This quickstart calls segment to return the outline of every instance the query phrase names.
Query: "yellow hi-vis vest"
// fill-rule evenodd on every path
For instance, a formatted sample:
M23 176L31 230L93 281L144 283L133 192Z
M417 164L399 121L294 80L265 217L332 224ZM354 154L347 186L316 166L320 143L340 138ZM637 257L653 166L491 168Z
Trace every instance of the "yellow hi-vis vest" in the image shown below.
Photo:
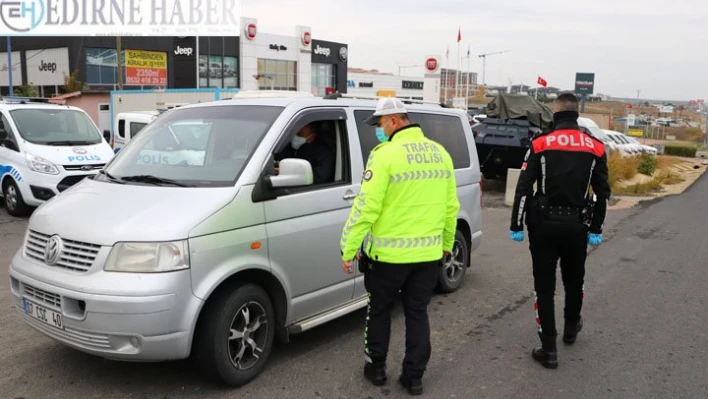
M372 150L368 160L360 191L351 210L349 218L343 230L340 243L343 260L352 260L365 239L364 249L372 260L396 264L426 262L440 260L444 251L452 251L459 207L453 163L449 154L442 145L426 138L418 125L410 125L393 134L389 141L381 144Z

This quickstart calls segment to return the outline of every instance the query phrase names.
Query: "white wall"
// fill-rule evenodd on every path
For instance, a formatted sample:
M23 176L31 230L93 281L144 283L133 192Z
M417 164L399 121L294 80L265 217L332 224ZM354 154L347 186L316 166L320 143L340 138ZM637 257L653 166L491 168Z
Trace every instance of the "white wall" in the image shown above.
M391 90L395 91L397 97L424 97L425 85L423 90L405 89L402 88L402 81L424 82L426 80L421 77L411 77L391 75L386 75L362 73L356 73L348 72L348 81L353 81L357 87L347 87L347 94L353 95L370 96L376 96L377 91L382 90ZM373 88L359 88L359 82L369 83L373 82Z
M249 40L244 30L240 33L240 46L239 65L241 80L241 90L258 90L258 81L254 76L258 74L258 59L288 60L297 62L297 73L298 91L311 91L311 43L306 47L302 42L302 32L309 31L309 27L296 26L295 31L296 37L263 33L258 30L255 39ZM258 27L257 19L241 17L241 25L245 28L252 22ZM270 48L270 45L285 46L287 50L275 50Z
M19 86L23 84L22 75L21 51L13 51L11 57L12 55L12 61L13 67L12 71L13 79L13 86ZM9 86L9 77L8 54L7 52L0 52L0 86Z

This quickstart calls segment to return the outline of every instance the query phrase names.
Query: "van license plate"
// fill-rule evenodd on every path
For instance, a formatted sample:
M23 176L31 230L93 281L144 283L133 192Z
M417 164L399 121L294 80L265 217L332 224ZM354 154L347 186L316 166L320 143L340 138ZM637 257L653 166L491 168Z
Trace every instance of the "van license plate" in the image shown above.
M33 318L51 326L58 328L63 330L63 323L62 319L61 314L53 311L42 306L36 304L24 298L24 310L26 314Z

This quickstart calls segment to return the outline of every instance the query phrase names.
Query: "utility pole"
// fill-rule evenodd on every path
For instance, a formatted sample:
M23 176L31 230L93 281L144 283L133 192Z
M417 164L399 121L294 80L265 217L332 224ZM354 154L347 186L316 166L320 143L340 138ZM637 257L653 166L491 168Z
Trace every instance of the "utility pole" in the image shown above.
M9 93L9 97L13 97L14 95L12 69L13 71L12 58L11 38L9 35L7 38L8 64L8 75Z
M121 36L116 36L117 61L117 65L118 89L123 91L123 73L122 50L122 40Z

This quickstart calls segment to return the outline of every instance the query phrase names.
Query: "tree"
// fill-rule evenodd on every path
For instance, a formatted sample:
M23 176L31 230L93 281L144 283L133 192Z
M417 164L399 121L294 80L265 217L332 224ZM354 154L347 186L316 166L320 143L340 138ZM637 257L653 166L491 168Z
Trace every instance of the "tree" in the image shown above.
M79 71L76 69L69 75L65 75L64 80L64 88L67 93L71 93L73 92L85 90L85 86L83 82L79 81L78 76Z
M31 86L27 84L22 85L14 88L14 94L15 96L24 97L38 97L39 95L37 88L33 86Z

